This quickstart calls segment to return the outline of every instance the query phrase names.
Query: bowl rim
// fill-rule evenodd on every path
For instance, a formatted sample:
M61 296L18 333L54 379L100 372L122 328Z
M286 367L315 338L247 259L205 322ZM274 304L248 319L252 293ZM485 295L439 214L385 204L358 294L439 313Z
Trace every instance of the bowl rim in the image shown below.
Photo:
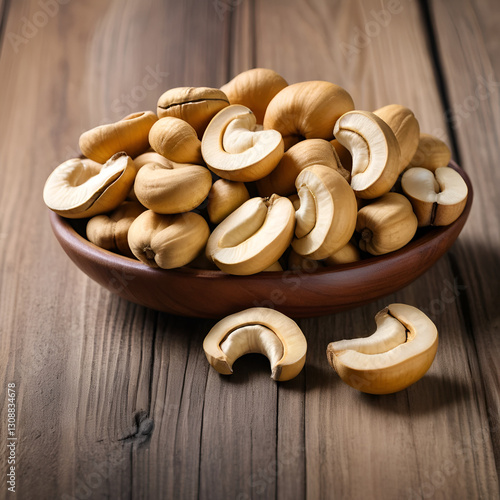
M170 269L152 268L140 261L99 247L80 235L71 223L76 219L65 218L49 210L49 215L51 226L58 240L62 240L70 247L84 252L93 260L105 261L118 263L122 266L137 272L161 273L165 275L171 275L196 277L208 279L230 279L241 278L255 280L267 280L271 281L284 276L295 274L299 271L290 270L263 272L252 275L245 275L239 276L226 273L220 270L208 270L185 267ZM467 174L455 161L451 160L448 166L452 168L459 173L467 184L468 192L467 202L461 215L451 225L428 228L427 232L413 240L400 249L383 255L368 257L352 263L340 264L330 267L320 268L309 274L317 276L334 274L340 271L344 272L353 269L362 269L376 264L383 265L388 264L404 255L410 255L433 240L442 239L447 233L452 232L457 224L465 224L471 209L473 198L473 189L471 181Z

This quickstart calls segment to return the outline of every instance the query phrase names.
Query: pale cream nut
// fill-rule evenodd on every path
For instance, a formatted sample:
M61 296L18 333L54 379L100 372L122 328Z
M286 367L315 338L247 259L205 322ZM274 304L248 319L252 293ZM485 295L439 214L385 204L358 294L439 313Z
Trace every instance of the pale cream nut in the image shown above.
M353 111L343 115L335 124L334 133L337 140L350 151L352 156L351 187L359 198L371 199L376 198L390 191L398 178L401 156L399 145L395 135L391 129L383 120L373 113L362 111Z
M170 168L165 168L156 163L150 163L143 166L137 174L134 185L135 196L146 207L160 214L173 214L187 212L199 206L206 199L212 184L212 177L209 170L202 166L198 165L178 164L170 161Z
M436 355L438 344L438 331L433 322L420 310L412 306L404 304L391 304L376 315L377 330L371 337L333 342L328 345L327 352L328 361L345 383L360 391L373 394L388 394L403 390L423 377L430 367Z
M79 145L82 152L86 157L100 163L105 163L115 154L119 152L124 152L133 158L145 152L149 147L148 135L151 128L158 118L152 111L146 111L131 114L120 120L114 123L99 126L85 132L80 136Z
M411 204L406 197L398 193L391 192L384 195L378 199L360 209L357 217L356 230L360 235L359 248L373 255L380 255L395 251L401 248L411 241L416 232L418 224L417 218L413 211Z
M201 143L194 128L185 121L178 118L168 116L160 119L154 124L149 133L149 141L153 149L158 153L173 162L180 163L196 164L198 165L203 163L201 152Z
M306 338L296 323L285 315L273 309L263 308L251 308L228 316L217 323L209 332L203 342L203 346L207 359L214 369L220 373L226 375L233 373L232 367L235 361L242 356L249 353L259 353L265 355L270 360L273 380L280 381L290 380L299 374L305 363L307 348Z
M262 68L254 68L239 74L230 81L220 88L228 97L230 104L240 104L249 108L255 115L258 124L262 124L268 104L277 93L288 85L285 79L273 70Z
M211 187L208 197L207 211L209 216L210 221L214 224L218 224L250 198L248 191L244 183L240 182L234 182L223 179L218 179Z
M192 126L196 131L200 140L210 120L221 110L229 104L228 98L221 90L207 87L180 87L170 89L161 95L157 104L157 114L159 118L170 116L184 120Z
M354 193L345 179L336 171L328 167L317 165L303 170L296 179L296 186L300 200L300 206L296 213L296 229L292 247L298 254L309 259L318 260L326 258L346 245L353 235L356 224L357 206Z
M75 158L67 161L58 166L49 176L44 186L43 197L45 204L56 213L67 218L84 218L108 212L118 207L125 199L133 184L136 173L135 166L132 159L124 153L116 153L103 165L88 159Z
M468 187L461 175L451 167L439 167L434 171L418 167L407 169L403 175L401 182L403 191L410 201L417 217L419 226L443 226L451 224L461 215L466 205L468 194Z
M264 129L274 129L282 134L286 150L303 139L319 138L327 140L333 139L333 128L337 120L345 113L354 109L354 103L348 92L340 86L324 81L307 81L289 85L275 95L267 107L264 119Z
M208 167L217 175L228 180L242 182L254 181L263 178L274 169L282 157L284 151L282 138L278 131L273 130L255 131L256 121L255 116L250 109L240 105L231 105L219 112L212 120L206 130L202 140L202 155Z
M138 202L130 201L125 201L119 207L109 214L104 214L95 216L88 221L86 228L86 234L89 241L102 248L108 250L130 257L134 257L128 244L128 231L133 221L142 213L147 209Z
M208 225L201 215L191 212L173 215L159 215L148 209L137 217L131 225L128 232L128 243L133 254L140 260L149 266L170 269L181 267L186 265L192 261L201 253L205 246L210 232Z
M207 256L212 259L219 268L225 272L238 275L248 275L257 273L266 269L277 261L288 247L292 239L295 222L295 212L291 201L287 198L274 195L270 199L254 198L247 201L220 223L211 234L206 247Z

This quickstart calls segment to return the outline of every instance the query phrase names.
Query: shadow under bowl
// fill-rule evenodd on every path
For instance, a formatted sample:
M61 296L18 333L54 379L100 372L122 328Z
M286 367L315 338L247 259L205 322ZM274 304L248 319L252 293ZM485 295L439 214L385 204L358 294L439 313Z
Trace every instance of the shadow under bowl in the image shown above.
M249 276L235 276L216 271L185 268L166 270L149 268L139 261L99 248L84 238L77 229L81 221L66 219L50 211L50 220L53 231L62 248L74 263L88 276L107 289L125 299L150 308L178 315L217 319L250 307L272 307L293 318L309 317L330 314L369 303L392 293L406 286L424 273L444 255L458 237L469 215L473 198L473 190L469 177L455 162L449 165L461 174L467 184L469 192L466 206L460 217L449 226L427 228L420 230L412 241L400 250L381 256L368 258L355 263L345 264L332 268L321 268L313 272L295 271L267 272Z

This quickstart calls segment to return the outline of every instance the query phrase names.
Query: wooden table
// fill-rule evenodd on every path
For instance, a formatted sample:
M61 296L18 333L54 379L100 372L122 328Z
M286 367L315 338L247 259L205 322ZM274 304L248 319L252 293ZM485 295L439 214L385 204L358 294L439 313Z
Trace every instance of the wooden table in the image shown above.
M7 383L15 383L17 420L16 493L22 499L144 498L265 499L325 498L368 499L499 499L500 443L500 216L498 204L500 115L500 8L497 0L372 1L288 0L85 0L0 0L1 33L0 156L0 377L1 495L9 498L6 483ZM472 179L476 194L470 219L453 249L422 277L400 292L367 306L336 315L298 321L309 341L308 361L302 373L290 383L272 383L266 358L254 354L239 361L232 377L220 377L207 363L200 344L215 321L170 316L123 301L89 280L67 258L52 235L41 194L46 177L63 160L78 154L77 141L80 132L138 110L155 109L158 96L168 88L185 85L218 87L240 71L257 66L274 68L290 82L315 79L330 80L350 90L358 109L373 109L395 101L413 109L423 130L443 138ZM374 328L373 316L383 306L394 301L412 304L425 310L438 326L441 338L437 358L425 378L405 391L385 397L366 396L343 384L327 363L324 350L329 341L369 334Z

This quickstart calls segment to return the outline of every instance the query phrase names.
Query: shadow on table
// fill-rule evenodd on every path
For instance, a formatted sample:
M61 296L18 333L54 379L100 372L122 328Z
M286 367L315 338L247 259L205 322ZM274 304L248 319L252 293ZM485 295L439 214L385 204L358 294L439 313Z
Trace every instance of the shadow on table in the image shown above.
M470 387L463 381L457 380L450 376L446 376L434 374L428 374L414 385L405 390L408 401L402 404L401 396L403 392L386 395L374 395L362 393L360 395L364 402L374 408L386 413L396 413L402 415L410 414L413 415L423 415L453 405L459 405L470 397Z

